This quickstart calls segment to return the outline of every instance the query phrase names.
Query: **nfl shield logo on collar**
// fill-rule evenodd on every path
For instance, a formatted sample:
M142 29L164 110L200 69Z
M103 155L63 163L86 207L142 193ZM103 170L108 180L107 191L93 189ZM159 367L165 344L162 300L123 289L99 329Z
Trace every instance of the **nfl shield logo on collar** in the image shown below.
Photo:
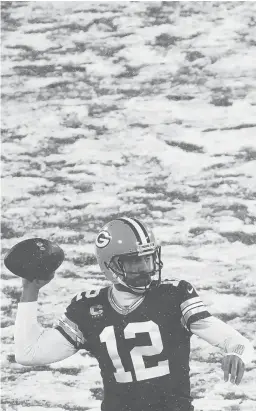
M101 305L96 305L91 307L90 308L90 312L91 316L96 317L101 317L103 314L103 306Z

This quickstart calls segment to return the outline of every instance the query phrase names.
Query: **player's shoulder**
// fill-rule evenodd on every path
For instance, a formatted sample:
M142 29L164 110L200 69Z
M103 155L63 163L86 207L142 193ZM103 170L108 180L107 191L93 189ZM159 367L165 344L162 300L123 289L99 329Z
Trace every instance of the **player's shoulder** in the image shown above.
M107 287L103 287L105 288L100 288L88 290L80 292L73 297L71 301L71 305L74 307L83 306L90 306L100 302L104 297L105 292L106 294Z
M173 279L162 279L160 284L156 282L154 283L156 284L152 284L151 291L150 289L152 295L156 296L157 295L158 297L163 296L174 295L178 293L179 291L179 285L181 281L181 280L175 278Z
M189 282L183 279L180 279L174 278L172 279L163 279L161 282L160 287L168 289L179 290L185 289L192 286Z
M161 289L169 294L176 295L182 300L182 299L186 299L197 296L197 292L195 288L191 283L184 279L178 279L175 278L171 279L163 279L160 285L160 289Z
M97 318L102 315L105 300L104 293L106 294L106 288L98 289L86 291L82 291L74 296L67 307L63 316L62 320L62 324L66 324L74 330L83 329L84 319L86 316L87 320L87 325L90 326L92 318Z

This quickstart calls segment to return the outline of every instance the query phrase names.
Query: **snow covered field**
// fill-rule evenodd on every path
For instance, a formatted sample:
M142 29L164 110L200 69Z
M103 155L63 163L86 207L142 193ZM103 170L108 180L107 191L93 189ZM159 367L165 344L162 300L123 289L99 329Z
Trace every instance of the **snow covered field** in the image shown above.
M256 295L256 177L256 101L255 2L2 2L2 153L3 157L2 206L2 253L22 239L39 236L57 241L66 252L66 259L53 280L42 292L40 298L40 320L44 326L51 326L77 291L103 286L104 280L98 269L93 252L93 241L96 232L106 221L120 214L136 216L152 226L163 247L164 277L184 278L194 284L212 313L232 325L251 340L255 339ZM20 293L20 279L13 276L2 266L2 411L99 411L102 385L96 361L84 352L56 364L38 368L23 367L15 363L13 352L13 326ZM220 366L220 352L193 336L191 359L192 392L196 411L256 411L255 362L249 366L240 386L224 383Z

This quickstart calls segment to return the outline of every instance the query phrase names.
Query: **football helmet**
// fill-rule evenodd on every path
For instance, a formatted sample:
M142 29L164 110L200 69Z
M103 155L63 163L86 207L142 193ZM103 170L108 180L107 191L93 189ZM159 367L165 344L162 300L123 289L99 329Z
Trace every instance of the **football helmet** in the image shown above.
M151 287L157 275L154 285L159 285L161 281L161 270L163 266L161 259L161 247L157 245L153 232L145 227L140 221L134 218L124 217L120 217L111 221L104 226L97 236L95 243L97 261L102 271L108 280L115 284L118 283L137 293L143 293ZM129 274L126 270L124 261L129 261L129 257L135 259L142 256L153 256L150 263L145 260L145 264L146 270L137 272L137 277L140 276L139 285L133 284L129 278ZM131 276L136 273L132 272Z

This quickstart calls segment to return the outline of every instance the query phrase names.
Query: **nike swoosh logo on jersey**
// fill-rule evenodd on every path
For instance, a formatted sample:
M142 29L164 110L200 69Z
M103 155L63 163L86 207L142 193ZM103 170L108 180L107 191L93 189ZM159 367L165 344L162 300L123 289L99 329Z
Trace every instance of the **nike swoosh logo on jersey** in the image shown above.
M192 294L193 290L194 290L192 286L191 289L186 290L188 291L188 293Z

